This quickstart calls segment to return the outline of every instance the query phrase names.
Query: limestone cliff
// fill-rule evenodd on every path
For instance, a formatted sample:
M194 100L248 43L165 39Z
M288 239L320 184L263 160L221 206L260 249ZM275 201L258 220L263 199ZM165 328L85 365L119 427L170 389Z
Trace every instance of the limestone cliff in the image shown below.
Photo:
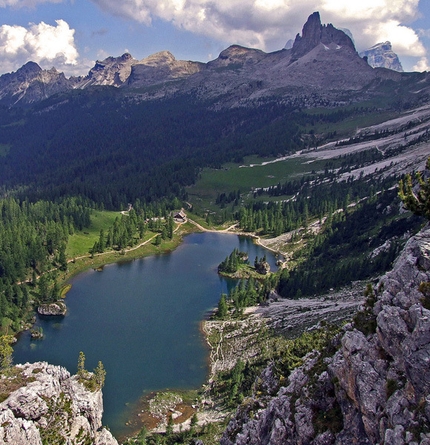
M378 67L387 68L399 72L403 72L403 68L399 59L396 53L392 50L392 46L390 42L386 40L386 42L379 43L367 50L360 52L360 57L366 57L369 65L375 68Z
M14 73L10 73L0 76L0 100L10 105L15 104L23 100L26 103L33 103L47 98L54 94L70 90L74 87L75 79L66 79L63 73L58 72L55 68L48 70L42 70L39 65L33 62L28 62Z
M23 445L38 445L55 443L73 445L90 443L96 445L118 445L117 441L112 436L110 432L103 428L101 423L103 410L101 390L90 391L63 367L50 365L44 361L31 364L18 365L10 370L7 376L3 375L0 379L0 394L2 401L0 405L0 444Z
M254 396L244 401L229 424L221 440L222 445L241 444L331 444L430 445L430 315L430 226L409 240L393 269L380 280L363 310L333 341L332 347L337 351L325 356L316 351L308 356L304 364L290 373L281 385L273 366L268 367L260 377Z
M75 87L84 88L95 85L107 85L119 87L124 84L130 75L132 67L137 61L128 52L119 57L109 57L101 61L97 61L94 67L89 71L88 75L80 80Z

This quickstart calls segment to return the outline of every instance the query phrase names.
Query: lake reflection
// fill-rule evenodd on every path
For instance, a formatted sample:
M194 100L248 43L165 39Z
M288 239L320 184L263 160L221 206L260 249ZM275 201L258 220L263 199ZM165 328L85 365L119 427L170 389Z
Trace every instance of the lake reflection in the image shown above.
M234 281L218 277L217 266L236 247L249 253L250 263L256 257L266 255L272 269L276 268L274 255L254 244L251 239L229 234L199 233L186 236L183 243L172 253L153 256L134 261L105 266L102 272L90 270L72 279L72 288L67 296L68 314L62 319L39 319L37 324L43 328L45 339L41 341L31 341L28 333L23 334L15 347L14 358L15 363L33 362L42 360L65 367L72 373L76 373L79 351L84 351L86 358L86 368L91 371L100 359L108 372L104 389L104 410L103 423L109 426L114 435L123 434L125 420L129 414L128 406L136 401L145 393L166 388L187 389L200 387L207 376L207 349L198 326L205 313L217 305L220 295L234 285Z

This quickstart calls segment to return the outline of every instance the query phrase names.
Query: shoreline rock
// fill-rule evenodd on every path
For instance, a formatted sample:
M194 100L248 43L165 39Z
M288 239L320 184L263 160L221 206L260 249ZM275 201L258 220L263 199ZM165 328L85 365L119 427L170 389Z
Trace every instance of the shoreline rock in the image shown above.
M54 303L43 304L39 306L38 305L37 311L39 315L48 316L65 316L67 312L67 307L65 303L61 301L58 301Z

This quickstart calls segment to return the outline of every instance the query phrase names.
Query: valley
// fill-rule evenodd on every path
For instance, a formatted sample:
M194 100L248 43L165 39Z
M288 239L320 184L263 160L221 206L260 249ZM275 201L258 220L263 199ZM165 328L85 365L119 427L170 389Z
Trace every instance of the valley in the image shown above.
M56 443L116 445L118 440L101 428L103 369L107 371L104 391L107 419L124 444L313 444L373 444L426 445L430 439L428 352L429 215L428 162L430 155L430 78L428 73L407 73L372 67L356 52L352 39L332 25L322 25L318 13L312 13L290 48L268 53L232 44L207 64L176 60L168 50L138 61L129 54L98 61L86 77L68 79L54 69L45 71L33 62L0 77L0 362L1 374L0 443L19 445ZM39 307L64 300L71 311L59 320L34 316ZM27 360L52 362L56 365L13 366L11 349L16 336L15 356ZM84 351L91 367L102 360L91 375L79 364L77 377L69 376ZM151 402L162 420L152 432L145 423ZM68 389L48 395L40 389L43 383ZM242 261L252 273L234 275ZM225 279L216 272L222 262L229 269ZM19 407L17 390L24 392L25 405ZM79 403L88 399L92 409L84 410ZM192 390L172 397L175 388ZM29 339L32 326L40 339ZM200 323L210 351L204 347Z

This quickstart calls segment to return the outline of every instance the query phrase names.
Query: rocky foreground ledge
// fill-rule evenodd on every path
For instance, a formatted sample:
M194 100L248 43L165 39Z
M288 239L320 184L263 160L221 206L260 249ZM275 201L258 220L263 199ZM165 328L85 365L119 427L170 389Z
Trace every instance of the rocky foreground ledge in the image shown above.
M261 375L254 395L243 402L230 422L221 440L221 445L266 445L294 445L298 444L317 445L406 445L430 445L430 229L428 226L409 240L404 250L395 263L393 270L382 277L361 312L333 341L332 352L323 356L322 351L309 354L304 364L294 370L281 384L276 376L276 370L270 365Z
M17 365L9 371L9 375L0 377L0 441L0 445L6 444L17 445L38 445L55 443L76 444L90 443L94 445L118 445L117 441L107 429L102 428L102 420L103 406L101 390L91 391L78 381L77 375L73 376L63 367L51 365L45 362L38 362L31 364Z

